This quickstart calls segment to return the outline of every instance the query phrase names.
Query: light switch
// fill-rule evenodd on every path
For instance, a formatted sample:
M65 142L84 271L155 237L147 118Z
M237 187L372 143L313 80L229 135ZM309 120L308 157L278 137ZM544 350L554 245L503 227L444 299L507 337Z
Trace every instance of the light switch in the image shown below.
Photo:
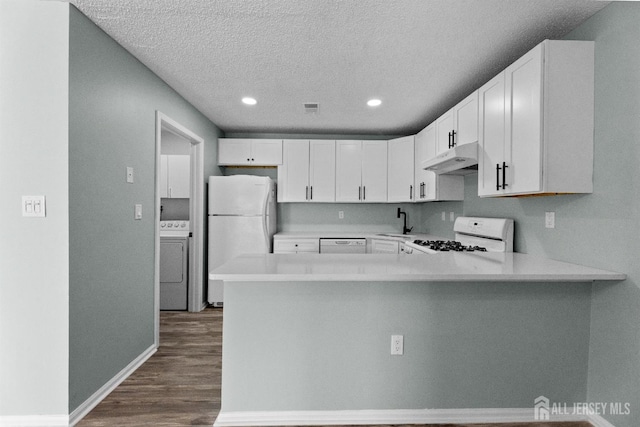
M129 183L134 183L134 171L133 167L126 167L126 182Z
M140 204L135 204L135 212L134 216L136 220L138 220L142 219L142 205Z
M45 196L22 196L22 217L46 217L46 207Z

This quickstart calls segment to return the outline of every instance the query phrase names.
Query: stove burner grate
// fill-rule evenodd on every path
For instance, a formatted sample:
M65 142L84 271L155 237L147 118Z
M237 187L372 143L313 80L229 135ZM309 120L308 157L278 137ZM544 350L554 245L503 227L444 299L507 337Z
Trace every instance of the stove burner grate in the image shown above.
M443 252L447 251L468 252L472 252L477 251L481 252L485 252L488 250L486 248L478 246L466 246L459 242L450 240L449 241L439 240L414 240L413 243L420 246L426 247L432 250L437 251Z

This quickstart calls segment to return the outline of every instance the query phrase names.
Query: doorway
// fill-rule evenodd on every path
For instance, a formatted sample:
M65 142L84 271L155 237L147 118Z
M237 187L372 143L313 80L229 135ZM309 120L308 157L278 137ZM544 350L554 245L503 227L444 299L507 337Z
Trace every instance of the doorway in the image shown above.
M204 298L204 187L203 167L204 140L190 130L161 112L156 110L156 187L155 191L156 207L155 260L154 289L154 302L156 346L159 345L160 284L160 236L161 198L165 196L161 184L161 159L163 135L167 138L173 139L178 138L186 142L184 154L188 153L189 161L188 217L192 236L190 240L188 266L188 295L187 304L189 312L199 312L206 306ZM175 141L171 141L172 149L176 149ZM173 209L181 209L179 205L173 205Z

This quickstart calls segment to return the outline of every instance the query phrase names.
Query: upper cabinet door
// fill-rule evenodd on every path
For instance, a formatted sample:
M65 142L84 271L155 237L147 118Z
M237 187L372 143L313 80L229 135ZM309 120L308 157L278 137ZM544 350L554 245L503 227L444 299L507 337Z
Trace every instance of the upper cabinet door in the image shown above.
M414 169L415 157L414 136L408 136L388 141L388 202L413 202L415 197L414 184Z
M505 122L506 143L505 150L504 179L501 185L505 193L529 193L541 191L542 181L542 95L543 45L541 44L522 57L505 70L505 84L506 116L511 118Z
M436 120L436 146L437 150L436 155L448 151L452 146L452 141L454 137L454 110L450 110Z
M282 147L283 141L274 139L253 139L251 145L251 161L252 165L272 166L282 164L283 160L283 149Z
M309 140L285 140L283 143L283 161L282 165L278 166L278 202L303 202L308 200L309 194Z
M336 144L334 140L311 140L309 143L309 200L313 202L331 202L335 201L336 184Z
M190 198L190 155L168 155L168 197L175 198Z
M358 202L362 200L362 142L351 140L340 140L336 142L336 202ZM386 163L385 165L385 176L386 174Z
M414 189L415 193L414 200L420 202L431 200L435 197L435 173L422 169L421 164L422 162L435 156L436 150L436 128L435 123L433 123L415 135L415 166L415 176Z
M218 141L218 165L251 165L251 139L230 139L220 138Z
M263 139L221 138L218 141L218 165L223 166L242 166L246 165L265 166L276 166L282 164L282 140Z
M478 194L482 196L500 194L501 190L500 180L504 159L505 147L505 75L503 71L479 89L479 118L478 179Z
M476 90L470 95L454 107L453 112L455 127L455 133L453 136L452 141L454 146L477 142L478 140L478 91Z
M387 202L387 141L362 141L362 193L361 202Z

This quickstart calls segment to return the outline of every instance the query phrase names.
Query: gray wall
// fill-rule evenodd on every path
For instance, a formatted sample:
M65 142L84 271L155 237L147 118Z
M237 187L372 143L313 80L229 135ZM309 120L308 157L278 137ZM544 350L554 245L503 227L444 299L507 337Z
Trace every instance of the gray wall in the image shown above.
M219 174L216 157L217 138L222 132L148 69L73 7L71 7L70 23L69 158L69 224L70 272L69 293L70 303L69 406L72 411L145 350L154 344L154 244L156 203L155 198L156 110L160 111L204 138L205 176ZM125 183L125 169L128 165L135 168L135 184ZM143 204L143 220L135 221L132 215L135 203Z
M58 2L0 1L0 126L0 223L2 227L0 234L0 425L4 416L36 415L47 416L66 415L68 406L68 306L69 254L68 177L68 4ZM21 216L21 199L23 195L46 195L47 213L46 218L25 218Z
M638 261L640 229L640 74L640 5L636 3L614 2L568 35L568 39L595 40L595 125L594 194L550 197L495 199L481 199L477 197L477 183L474 177L468 177L465 182L464 213L468 215L507 216L516 219L515 247L519 251L626 273L629 280L616 284L596 284L593 288L590 331L588 400L594 402L629 402L632 406L632 414L619 416L603 415L618 427L634 427L640 425L640 292L640 265ZM544 211L556 211L556 229L544 229ZM567 158L567 167L571 167L571 161ZM551 397L544 389L540 393Z
M534 399L542 394L560 401L582 401L586 400L591 285L586 283L503 283L325 282L284 283L234 283L225 286L224 337L243 337L225 340L223 348L222 411L261 411L457 408L532 408ZM389 356L391 334L404 334L404 356Z

